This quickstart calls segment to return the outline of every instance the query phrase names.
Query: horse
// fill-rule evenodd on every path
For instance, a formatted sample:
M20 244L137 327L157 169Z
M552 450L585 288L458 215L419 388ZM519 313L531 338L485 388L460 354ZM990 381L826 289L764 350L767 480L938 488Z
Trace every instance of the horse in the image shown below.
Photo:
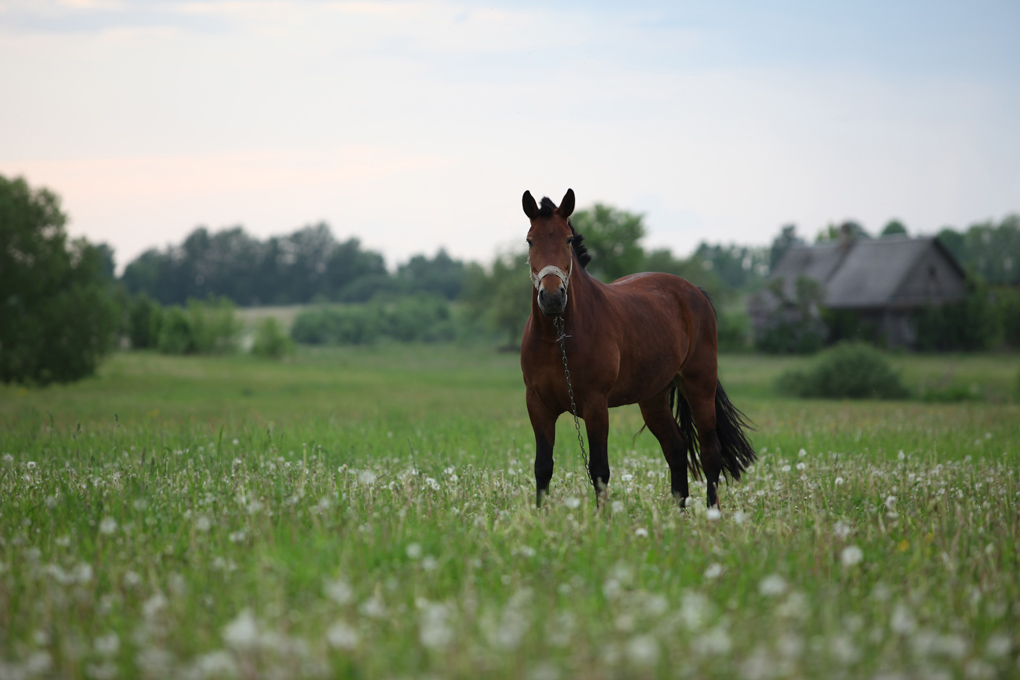
M530 221L527 239L534 294L521 345L521 364L526 391L526 406L535 437L536 506L540 507L548 491L554 467L555 424L560 414L571 411L584 421L589 445L588 474L600 508L607 499L610 474L608 455L608 408L638 403L645 427L657 438L670 471L672 496L685 508L689 494L688 469L696 479L705 474L708 507L717 507L720 474L737 481L755 460L755 452L744 431L751 428L745 415L733 406L718 380L717 325L714 307L704 291L679 276L662 273L639 273L626 276L606 285L585 270L592 257L569 219L575 207L574 191L569 188L558 207L546 196L539 205L528 190L522 196L523 211Z

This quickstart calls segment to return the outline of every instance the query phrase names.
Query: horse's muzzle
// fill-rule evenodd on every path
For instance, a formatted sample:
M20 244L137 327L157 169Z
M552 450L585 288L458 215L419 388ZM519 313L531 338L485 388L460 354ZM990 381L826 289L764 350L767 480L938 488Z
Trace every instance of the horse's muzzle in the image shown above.
M540 309L546 316L558 316L564 313L567 302L567 293L565 287L561 285L552 293L548 292L544 287L540 287L538 291L537 301Z

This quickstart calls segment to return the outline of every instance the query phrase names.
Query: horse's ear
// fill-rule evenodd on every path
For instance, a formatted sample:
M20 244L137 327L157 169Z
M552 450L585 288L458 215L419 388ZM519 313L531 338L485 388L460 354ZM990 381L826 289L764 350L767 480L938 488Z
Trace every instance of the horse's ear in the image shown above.
M563 198L559 207L556 211L562 218L569 218L573 211L575 206L575 197L572 189L568 188L567 192Z
M529 191L525 191L522 198L522 203L524 212L529 219L535 219L538 214L539 210L537 203Z

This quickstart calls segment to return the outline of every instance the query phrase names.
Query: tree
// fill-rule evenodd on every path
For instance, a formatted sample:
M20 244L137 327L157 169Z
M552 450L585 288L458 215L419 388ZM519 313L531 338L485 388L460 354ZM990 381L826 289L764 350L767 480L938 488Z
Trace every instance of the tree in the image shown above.
M452 259L444 249L440 249L434 258L430 259L423 255L414 256L405 264L398 266L398 277L406 284L409 291L414 292L428 292L440 294L448 300L453 300L459 297L463 288L465 273L465 264L461 261Z
M467 267L465 279L465 300L469 314L475 318L486 320L496 331L507 334L507 347L519 347L523 330L531 311L531 296L534 288L529 276L528 256L526 252L513 251L499 254L488 271L473 263Z
M73 381L91 375L111 346L119 314L112 299L109 273L112 251L107 247L96 247L82 238L69 242L64 229L66 217L61 210L59 197L47 189L32 189L23 178L7 179L0 175L0 381L42 384Z
M790 224L782 227L779 235L773 241L769 253L769 271L772 272L791 246L804 244L804 240L796 235L796 225Z
M907 229L898 219L891 219L885 226L881 232L880 236L903 235L907 235Z
M571 221L577 231L585 237L585 244L593 258L587 270L601 280L608 282L629 274L640 272L646 255L638 242L647 234L643 222L643 215L632 213L596 203L592 208L581 210L572 214Z
M871 235L857 222L849 219L838 226L831 223L817 233L815 243L822 243L828 241L838 241L845 237L852 241L860 239L870 239Z

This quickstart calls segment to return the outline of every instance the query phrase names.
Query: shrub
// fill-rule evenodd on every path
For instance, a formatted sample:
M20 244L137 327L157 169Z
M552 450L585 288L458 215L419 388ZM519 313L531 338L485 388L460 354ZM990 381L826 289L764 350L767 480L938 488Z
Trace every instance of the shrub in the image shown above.
M736 352L748 350L748 339L750 335L751 326L749 317L745 312L736 310L725 310L717 313L718 346L720 351Z
M163 310L157 345L160 352L168 354L223 354L235 351L237 347L241 326L234 313L234 305L229 299L211 297L205 301L189 300L186 309L176 305Z
M271 359L280 359L294 352L294 343L283 331L277 320L271 316L256 324L254 342L251 350L253 355Z
M227 354L236 351L242 328L242 324L235 315L235 305L229 298L210 296L204 301L189 299L186 310L195 344L195 351L200 354Z
M376 302L338 307L323 307L303 312L298 315L291 330L292 340L304 344L323 344L356 345L372 344L382 337L404 342L432 342L453 340L456 336L456 328L451 316L449 304L442 297L432 294L417 294L398 298L387 304Z
M918 311L914 317L914 325L917 335L918 348L927 351L972 351L986 349L996 344L1001 334L1001 325L996 306L990 299L985 286L979 285L963 301L935 306L928 306Z
M132 348L139 349L155 348L158 344L162 321L162 306L143 292L136 296L130 303L128 313L128 325L127 332Z
M763 294L772 300L767 306L772 307L757 323L754 334L755 347L760 351L772 354L809 354L817 352L824 344L828 331L820 316L820 308L824 291L816 281L802 276L795 281L793 299L788 296L782 279L773 280Z
M157 343L158 350L165 354L173 354L177 355L190 354L197 350L188 317L180 306L175 305L165 309L162 317L162 321Z
M909 392L881 354L871 346L860 343L841 343L822 353L811 368L805 371L788 371L778 378L776 388L782 393L804 398L897 399L909 396Z

